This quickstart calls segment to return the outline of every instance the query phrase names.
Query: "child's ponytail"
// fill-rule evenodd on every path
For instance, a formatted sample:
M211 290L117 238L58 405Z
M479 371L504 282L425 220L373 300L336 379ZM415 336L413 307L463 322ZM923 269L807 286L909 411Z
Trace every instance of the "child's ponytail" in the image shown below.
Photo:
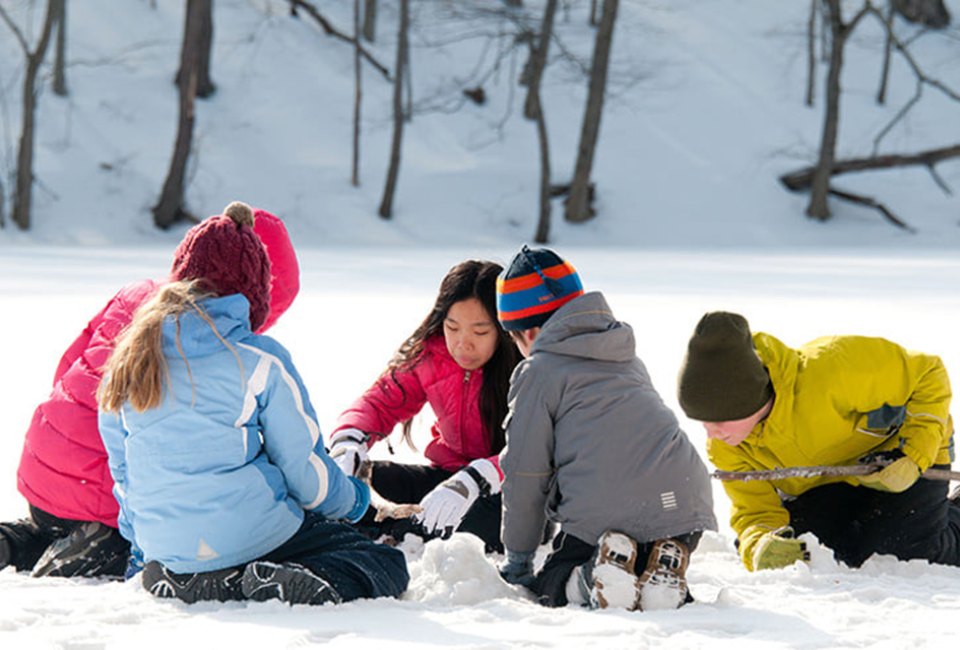
M202 316L206 316L197 303L208 295L198 291L197 281L177 281L161 287L155 296L141 306L135 313L131 323L118 338L116 346L104 369L104 378L98 390L98 400L101 411L116 412L128 401L137 412L142 412L159 406L163 395L163 386L169 370L162 349L162 325L167 316L178 315L193 309ZM179 345L179 330L177 340Z

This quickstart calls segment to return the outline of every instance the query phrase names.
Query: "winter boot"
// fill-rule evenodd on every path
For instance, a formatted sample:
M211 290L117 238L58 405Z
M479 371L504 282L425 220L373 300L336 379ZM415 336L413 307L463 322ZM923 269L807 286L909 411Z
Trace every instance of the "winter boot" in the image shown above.
M646 611L662 609L677 609L687 601L688 593L685 572L689 562L689 551L683 543L674 539L664 539L653 543L646 567L639 579L640 583L639 609Z
M337 604L341 602L341 596L330 583L301 565L291 563L277 564L259 560L248 565L243 573L242 588L244 596L252 600L259 601L278 599L291 605L296 604L320 605L328 602Z
M217 601L224 602L244 599L241 584L244 567L234 567L208 572L176 574L154 560L146 564L142 572L142 583L145 589L153 595L160 598L176 598L187 603L194 603L200 601Z
M0 570L6 567L10 562L12 558L11 549L8 541L4 535L0 532Z
M98 522L85 522L75 527L67 536L59 538L49 545L33 567L31 575L35 577L90 577L107 575L122 576L125 568L130 546L117 530Z
M600 609L616 607L632 611L638 608L640 583L635 571L638 552L636 541L624 533L613 531L607 531L598 539L598 551L589 577L593 583L590 595L591 608Z

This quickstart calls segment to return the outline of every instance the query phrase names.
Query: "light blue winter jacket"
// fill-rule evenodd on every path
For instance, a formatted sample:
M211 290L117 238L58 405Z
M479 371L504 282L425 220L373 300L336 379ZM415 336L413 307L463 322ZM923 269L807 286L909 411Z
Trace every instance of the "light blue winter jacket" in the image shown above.
M123 535L140 547L147 561L157 560L177 573L210 571L249 562L280 546L298 530L306 510L315 510L330 519L358 520L370 502L367 486L343 474L325 452L317 420L306 391L287 351L273 339L250 332L249 302L238 294L205 300L201 303L232 350L227 347L195 312L179 316L179 352L176 340L177 321L171 317L163 325L163 350L170 370L162 405L140 414L126 404L118 414L100 412L99 422L120 507L119 526Z

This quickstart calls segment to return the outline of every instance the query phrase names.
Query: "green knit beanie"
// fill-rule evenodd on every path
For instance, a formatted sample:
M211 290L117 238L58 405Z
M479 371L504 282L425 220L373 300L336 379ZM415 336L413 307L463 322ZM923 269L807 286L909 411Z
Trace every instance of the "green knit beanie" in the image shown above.
M679 374L678 395L680 406L690 419L708 422L724 422L746 418L760 410L773 395L769 374L757 355L746 319L742 315L726 312L710 312L701 318L689 342L688 349Z

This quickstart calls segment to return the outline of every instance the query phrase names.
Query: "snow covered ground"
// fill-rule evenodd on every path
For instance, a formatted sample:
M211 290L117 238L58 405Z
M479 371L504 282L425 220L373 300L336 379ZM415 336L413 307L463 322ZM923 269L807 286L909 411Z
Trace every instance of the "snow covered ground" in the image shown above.
M581 227L564 224L555 202L551 245L577 266L588 289L603 289L617 315L637 331L638 349L664 399L675 408L675 379L687 338L703 311L733 309L793 345L830 332L880 335L942 356L955 377L959 374L960 198L942 193L924 170L901 170L842 177L837 186L876 197L919 230L911 236L868 210L834 203L835 219L824 225L803 218L806 196L786 194L775 177L814 160L822 113L803 107L806 0L623 0L614 46L611 91L595 165L599 217ZM214 214L236 197L281 215L294 237L303 266L302 295L272 333L290 349L309 388L323 429L369 384L428 309L444 271L468 256L506 261L534 233L539 173L534 126L518 117L521 97L509 95L520 59L508 60L487 86L488 106L417 115L407 129L394 221L376 218L390 138L388 84L366 69L361 188L348 185L352 73L350 48L323 35L308 19L292 20L280 0L216 0L214 70L219 93L198 105L197 139L186 199L199 214ZM542 609L497 578L495 564L470 537L406 546L413 581L405 599L310 608L272 604L186 605L152 599L137 585L85 580L32 580L9 569L0 573L0 647L5 648L334 647L713 648L942 648L959 639L960 569L874 557L857 572L841 567L811 538L812 563L753 575L741 568L728 526L729 503L718 484L714 496L722 530L704 538L688 573L697 603L678 611L637 614ZM41 91L33 231L0 230L0 339L5 345L0 382L0 407L8 428L0 440L0 521L22 516L27 510L13 480L32 409L46 396L58 356L105 300L127 281L163 275L185 227L158 234L149 216L168 164L176 120L175 72L184 2L86 0L70 4L68 99ZM849 50L839 149L842 157L868 155L875 134L915 91L902 62L894 67L889 105L873 105L882 41L868 22ZM446 2L413 2L422 29L413 39L414 97L423 101L451 82L466 86L482 41L426 45L472 26L438 18ZM585 86L573 67L558 61L548 71L544 87L556 180L564 180L572 169ZM927 90L920 105L883 141L882 152L906 152L960 142L960 107ZM0 24L0 166L7 189L19 126L20 51ZM960 87L960 30L914 40L916 53L931 75ZM587 58L592 44L582 0L557 25L569 49ZM393 62L395 3L381 3L381 36L371 49L382 62ZM325 0L317 5L340 26L348 25L351 2ZM938 166L943 182L960 188L960 160ZM18 21L30 17L27 0L2 0ZM702 450L704 433L685 420L686 430ZM421 437L431 421L424 415L416 424ZM960 18L960 0L946 2Z
M484 557L481 545L469 536L406 546L413 580L403 601L372 601L316 608L260 604L182 604L155 600L138 585L79 579L34 580L8 569L0 573L0 648L56 648L283 647L384 647L670 648L885 648L944 647L960 638L955 614L960 608L960 569L877 557L856 571L840 566L810 537L811 564L750 575L741 567L728 526L729 503L717 484L714 494L722 531L706 536L693 557L688 574L696 603L677 611L647 613L591 612L571 607L553 612L533 604L522 591L503 584L496 573L497 557ZM954 288L960 283L960 260L953 256L810 254L760 255L752 253L662 252L558 247L578 268L587 287L604 290L618 316L635 326L640 354L665 400L675 408L675 378L687 338L702 311L719 308L742 311L754 325L795 345L821 334L851 332L877 334L942 355L950 368L960 368L960 346L955 335L960 309ZM419 251L416 257L390 249L303 250L304 291L272 333L290 348L310 390L322 427L328 431L340 411L370 383L393 349L428 310L441 275L455 262L478 254L506 261L514 250L484 251L470 247ZM7 342L0 391L8 432L0 441L0 517L11 519L26 511L13 482L23 432L36 403L44 397L60 350L115 288L118 278L156 277L166 269L170 250L10 248L0 259L0 289L6 317L0 320L0 340ZM703 430L684 420L685 429L702 450ZM426 419L417 428L424 440Z

